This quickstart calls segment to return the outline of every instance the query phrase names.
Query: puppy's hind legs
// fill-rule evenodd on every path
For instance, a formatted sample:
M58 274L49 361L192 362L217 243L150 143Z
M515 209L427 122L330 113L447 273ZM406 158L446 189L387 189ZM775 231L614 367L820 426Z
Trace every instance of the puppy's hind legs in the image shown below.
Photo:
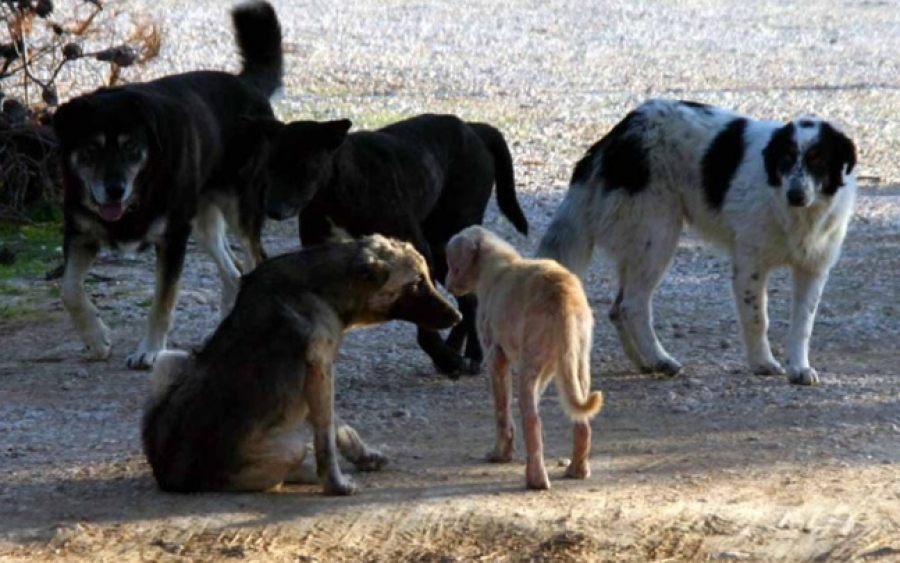
M541 387L539 371L529 366L523 366L520 376L519 403L522 419L523 433L527 455L526 466L526 483L528 488L536 490L545 490L550 488L550 483L544 462L543 455L542 422L539 415L538 404Z

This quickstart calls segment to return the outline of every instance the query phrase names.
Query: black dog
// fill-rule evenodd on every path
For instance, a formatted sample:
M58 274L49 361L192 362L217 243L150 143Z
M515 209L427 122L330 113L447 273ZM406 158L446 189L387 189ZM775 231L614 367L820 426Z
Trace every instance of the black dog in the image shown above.
M356 237L375 232L411 242L426 258L433 280L443 282L447 273L445 246L452 235L469 226L481 223L496 180L498 207L522 234L527 234L528 224L516 199L512 158L502 133L488 124L464 122L452 115L422 115L373 131L347 134L352 122L345 120L324 122L260 123L258 130L269 139L268 168L271 182L267 208L269 218L284 219L300 213L300 236L303 246L325 241L335 226ZM455 378L461 373L477 373L483 358L475 327L475 298L470 296L457 299L464 321L452 330L445 343L437 332L419 328L418 343L439 369ZM465 358L460 353L465 343Z
M241 268L225 239L225 222L240 233L251 270L264 256L259 235L265 215L261 169L254 167L253 147L246 144L247 117L273 117L269 98L281 85L283 68L280 24L269 3L256 2L237 7L231 13L244 66L238 75L215 71L191 72L115 88L104 88L67 102L55 113L54 126L60 142L64 193L64 242L65 272L62 287L62 300L88 350L99 359L108 357L111 345L109 331L83 290L83 281L101 245L142 248L154 244L157 254L157 281L146 335L126 362L130 368L149 368L165 345L192 223L200 243L213 256L223 283L222 312L224 316L237 291Z

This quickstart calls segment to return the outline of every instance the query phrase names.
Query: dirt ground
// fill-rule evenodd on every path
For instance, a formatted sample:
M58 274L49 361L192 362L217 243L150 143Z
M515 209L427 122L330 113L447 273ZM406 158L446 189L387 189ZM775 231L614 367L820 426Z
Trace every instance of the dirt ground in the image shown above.
M525 240L491 206L487 224L527 253L536 247L579 154L645 95L689 97L777 118L810 109L845 121L860 144L861 198L844 249L825 291L812 341L811 359L823 382L816 388L790 387L785 378L747 375L731 300L728 260L688 234L655 301L657 329L667 349L686 366L685 375L669 380L634 373L605 318L613 291L612 271L598 259L584 281L597 317L592 365L594 386L606 393L606 407L594 421L593 477L583 482L562 479L572 431L551 388L541 402L551 491L525 491L521 440L516 462L500 466L482 461L494 440L488 383L482 375L451 381L436 373L415 342L414 328L397 323L349 333L337 364L337 411L392 460L380 473L352 474L360 488L354 497L326 498L316 486L289 486L274 494L172 496L157 491L140 449L139 418L152 383L148 373L126 370L125 359L142 332L152 288L152 255L103 255L88 281L91 294L114 333L113 356L105 362L87 361L58 300L57 282L34 277L7 281L21 289L0 299L29 299L30 315L0 320L0 560L5 561L549 561L900 561L900 311L897 275L900 246L900 192L893 110L898 106L896 8L886 2L791 4L682 2L657 4L602 2L589 9L571 2L538 4L515 0L492 32L490 3L475 2L410 5L369 1L333 8L300 2L308 20L285 2L275 3L286 22L291 62L304 71L290 79L278 111L283 115L348 115L365 125L429 108L497 122L505 129L515 153L520 199L535 233ZM218 283L211 260L191 245L171 345L190 349L218 320ZM777 273L770 286L771 338L776 356L782 357L791 287L786 272ZM555 87L555 52L567 65L567 41L618 73L596 69ZM264 242L272 254L296 248L296 223L268 225ZM404 57L380 44L384 37L358 31L382 25L409 53ZM464 58L468 49L485 48L495 30L507 46L478 60ZM738 27L720 14L730 10L761 44L749 46L729 34ZM171 14L173 34L182 20L195 23L198 7ZM415 66L428 48L443 75L429 77L426 64ZM436 55L444 45L458 46L460 60L448 62ZM226 32L212 24L204 32L229 42ZM741 70L717 74L697 61ZM668 29L672 48L659 48L659 38ZM518 20L516 14L546 22L542 27ZM470 42L444 30L443 25L475 38ZM206 3L213 24L225 17ZM886 47L874 47L864 38L883 37ZM338 44L330 60L317 51ZM179 69L175 54L162 63ZM625 33L635 25L649 35ZM602 6L604 21L591 23ZM747 65L729 65L746 54Z

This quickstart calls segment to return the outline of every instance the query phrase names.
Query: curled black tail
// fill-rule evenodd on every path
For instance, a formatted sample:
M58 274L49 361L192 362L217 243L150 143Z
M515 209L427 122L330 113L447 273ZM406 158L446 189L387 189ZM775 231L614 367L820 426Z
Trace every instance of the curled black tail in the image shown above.
M281 27L274 9L267 1L252 1L235 7L232 12L232 19L236 35L236 40L243 62L240 76L261 92L267 97L271 97L282 85L283 69L283 57Z
M514 172L512 158L507 144L501 132L488 124L480 123L468 123L489 149L494 159L495 165L496 196L499 209L511 222L518 231L524 235L528 235L528 222L516 198Z

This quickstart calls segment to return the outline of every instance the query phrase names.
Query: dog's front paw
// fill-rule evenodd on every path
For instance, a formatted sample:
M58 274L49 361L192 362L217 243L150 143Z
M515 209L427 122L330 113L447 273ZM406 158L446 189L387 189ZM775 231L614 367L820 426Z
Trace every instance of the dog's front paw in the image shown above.
M513 461L513 453L512 448L496 447L485 455L485 460L491 463L508 463Z
M147 370L151 369L157 357L165 348L157 348L146 345L142 340L136 351L127 357L126 362L127 367L134 370Z
M111 350L111 341L110 330L99 317L95 317L96 322L84 332L82 337L87 351L92 357L102 360L109 357Z
M529 463L526 469L526 483L528 488L534 490L547 490L551 488L549 478L543 463Z
M591 471L589 462L586 460L577 464L575 461L570 462L567 467L565 473L565 477L575 479L585 479L591 476Z
M791 368L788 372L788 379L791 384L807 386L813 386L818 385L820 381L816 370L810 367L805 368Z
M336 478L326 480L324 487L324 494L330 496L348 496L354 494L356 491L356 486L353 481L345 476L342 475Z
M644 373L651 374L659 374L665 377L676 377L683 370L683 366L676 360L669 358L667 359L663 359L652 365L644 366L641 368Z
M451 361L446 360L441 363L434 362L437 371L447 376L452 380L456 380L463 375L479 375L481 372L482 363L462 356L457 356Z
M389 459L384 455L376 450L370 450L369 452L353 461L354 466L358 471L365 472L370 472L379 471L389 463Z
M786 373L784 369L777 361L772 360L755 364L752 369L754 375L767 376L783 375Z

